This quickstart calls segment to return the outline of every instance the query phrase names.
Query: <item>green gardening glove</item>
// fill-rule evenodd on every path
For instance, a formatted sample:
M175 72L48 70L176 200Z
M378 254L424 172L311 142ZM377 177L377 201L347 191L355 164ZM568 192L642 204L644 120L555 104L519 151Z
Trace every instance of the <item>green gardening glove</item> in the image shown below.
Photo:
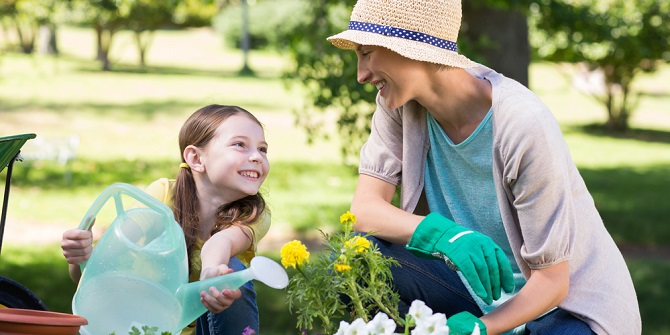
M501 287L506 292L511 293L514 288L514 280L510 263L501 248L495 244L491 238L475 231L469 230L436 213L431 213L423 219L414 232L406 248L415 255L425 258L436 258L445 260L452 269L460 271L466 279L475 293L487 304L491 304L493 300L499 299L501 294Z
M475 329L475 326L478 325L480 335L486 335L487 333L485 324L481 320L470 313L465 311L459 313L452 316L447 319L447 325L449 329L449 335L471 335Z

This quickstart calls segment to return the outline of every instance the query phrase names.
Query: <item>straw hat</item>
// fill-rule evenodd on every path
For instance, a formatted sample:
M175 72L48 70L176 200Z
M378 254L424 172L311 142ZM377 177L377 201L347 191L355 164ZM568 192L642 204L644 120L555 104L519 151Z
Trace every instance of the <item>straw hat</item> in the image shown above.
M416 60L462 68L474 68L477 64L457 52L456 42L461 23L462 10L460 0L358 0L352 11L348 30L327 38L335 47L350 50L356 49L356 45L371 45L385 47L405 57Z

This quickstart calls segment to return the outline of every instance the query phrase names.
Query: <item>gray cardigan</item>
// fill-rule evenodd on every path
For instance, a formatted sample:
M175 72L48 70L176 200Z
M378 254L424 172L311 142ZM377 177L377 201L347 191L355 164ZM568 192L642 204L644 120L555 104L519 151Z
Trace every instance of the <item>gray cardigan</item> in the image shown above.
M483 66L467 70L471 75L489 80L493 88L493 173L498 201L504 226L517 263L527 279L532 269L542 269L569 259L570 265L570 287L567 297L559 306L588 323L597 334L641 334L641 321L636 294L624 259L605 227L592 199L572 159L557 122L549 110L535 94L520 84ZM427 208L423 194L426 155L430 145L428 135L425 109L413 101L395 110L387 109L383 98L378 96L369 139L362 148L359 173L371 176L401 187L401 208L406 211L426 215Z

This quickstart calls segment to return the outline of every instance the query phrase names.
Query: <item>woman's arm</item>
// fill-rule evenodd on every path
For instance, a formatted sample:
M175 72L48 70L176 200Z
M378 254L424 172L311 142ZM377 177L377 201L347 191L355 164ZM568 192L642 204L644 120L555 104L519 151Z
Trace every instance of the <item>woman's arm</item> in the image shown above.
M569 261L565 261L546 268L536 270L532 270L531 275L524 287L516 295L488 314L480 318L485 324L489 335L502 333L533 320L555 307L564 300L568 293L570 280Z
M404 211L396 207L391 204L396 188L396 186L380 179L362 174L359 176L350 211L357 216L356 230L362 232L374 232L375 236L393 243L404 244L408 243L413 233L418 225L424 217L412 214Z

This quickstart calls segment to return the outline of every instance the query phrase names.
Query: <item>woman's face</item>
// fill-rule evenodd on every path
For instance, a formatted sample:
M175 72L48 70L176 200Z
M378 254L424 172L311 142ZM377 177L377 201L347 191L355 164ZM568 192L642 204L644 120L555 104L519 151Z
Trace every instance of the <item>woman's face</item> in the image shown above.
M386 101L387 107L394 109L399 107L411 100L416 99L427 85L425 76L427 67L424 62L416 61L402 56L388 49L377 46L359 45L356 49L356 53L358 57L358 82L363 83L369 82L377 87L381 95Z
M208 191L211 195L225 199L223 203L229 203L247 196L257 194L270 169L267 153L268 145L265 139L263 128L253 120L243 114L237 114L229 117L220 124L216 131L216 135L205 147L201 158L207 175L208 184L212 186Z

